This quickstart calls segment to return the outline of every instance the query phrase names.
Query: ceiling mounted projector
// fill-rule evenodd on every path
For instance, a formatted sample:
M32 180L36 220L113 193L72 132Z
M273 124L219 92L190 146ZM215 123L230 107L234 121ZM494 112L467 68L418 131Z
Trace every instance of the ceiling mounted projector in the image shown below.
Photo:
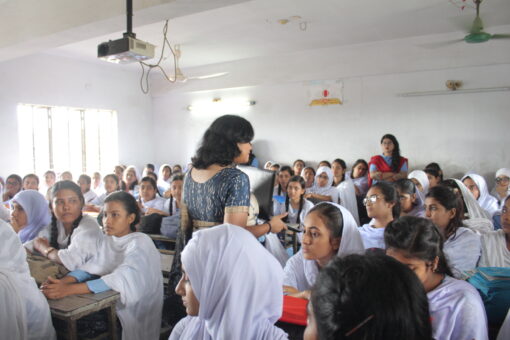
M132 6L132 0L126 0L127 16L127 32L123 33L123 38L102 43L98 45L98 58L109 62L126 64L124 63L138 62L154 58L155 49L155 45L136 39L136 34L132 32L132 17L133 13Z

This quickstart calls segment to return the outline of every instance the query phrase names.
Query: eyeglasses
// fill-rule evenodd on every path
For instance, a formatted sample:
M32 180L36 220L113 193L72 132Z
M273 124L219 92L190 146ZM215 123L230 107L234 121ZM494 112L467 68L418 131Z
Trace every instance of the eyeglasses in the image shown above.
M495 180L495 182L499 184L500 183L508 183L510 179L508 177L504 176L505 177L497 177Z
M370 202L372 204L376 203L376 202L378 198L378 196L376 195L372 195L368 197L365 197L363 200L363 205L366 206L367 206L368 202Z
M318 178L326 179L326 180L330 178L326 175L319 175Z

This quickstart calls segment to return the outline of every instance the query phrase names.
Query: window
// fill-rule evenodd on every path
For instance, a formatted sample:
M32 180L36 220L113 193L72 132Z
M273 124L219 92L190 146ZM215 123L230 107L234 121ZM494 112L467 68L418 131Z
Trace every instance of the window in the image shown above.
M80 174L98 171L103 175L110 172L118 162L117 113L111 110L84 109L24 104L19 104L17 109L20 147L20 162L22 173L32 172L41 174L50 168L60 172L68 170L73 173L73 177L77 178Z

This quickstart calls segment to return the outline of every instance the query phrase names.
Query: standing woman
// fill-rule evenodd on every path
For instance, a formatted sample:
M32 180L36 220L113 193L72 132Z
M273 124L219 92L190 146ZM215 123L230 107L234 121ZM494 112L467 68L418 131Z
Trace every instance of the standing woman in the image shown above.
M391 134L386 134L381 139L382 155L377 155L372 157L369 163L369 186L371 186L374 181L386 181L393 182L401 178L405 178L407 176L408 166L408 160L400 155L400 150L398 140Z
M38 235L39 231L50 223L51 217L47 202L44 196L37 191L33 190L24 190L15 195L11 202L11 223L15 231L18 235L22 243L28 242L33 239Z
M352 215L355 219L358 226L360 225L357 202L356 193L355 187L353 182L350 177L346 173L347 168L345 162L341 159L336 159L332 162L333 180L333 186L337 187L338 193L338 203L346 208L350 211Z

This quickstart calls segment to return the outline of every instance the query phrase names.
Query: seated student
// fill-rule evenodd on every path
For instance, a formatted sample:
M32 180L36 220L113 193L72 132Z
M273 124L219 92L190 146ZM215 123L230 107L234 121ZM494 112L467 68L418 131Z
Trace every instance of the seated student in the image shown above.
M104 186L102 180L101 175L99 172L95 172L93 173L92 182L92 189L96 194L98 196L104 193Z
M274 163L270 166L270 170L276 172L278 172L279 171L281 166L279 165L281 164Z
M335 258L320 272L317 282L311 293L311 300L308 304L308 324L304 334L304 340L409 340L432 340L432 334L427 297L424 291L423 286L413 272L397 261L387 256L365 255L351 255L343 258Z
M47 301L40 291L30 273L26 258L26 253L17 235L7 223L0 221L0 238L2 242L0 249L0 328L2 333L0 337L3 339L38 339L42 340L51 339L56 339L55 331L53 327L49 306ZM17 320L9 320L10 316ZM12 321L16 321L13 325Z
M120 184L121 190L126 190L126 186L124 181L123 180L123 173L125 169L125 166L121 165L116 165L113 170L113 173L118 177Z
M473 173L469 173L464 176L461 180L466 187L470 190L474 197L478 202L482 209L484 209L491 218L498 212L499 208L497 199L490 195L488 191L487 186L485 179L481 176Z
M304 179L305 181L305 185L306 189L310 188L313 186L315 178L316 173L313 167L305 167L300 174Z
M11 201L10 205L11 207L11 224L15 231L18 235L22 243L28 242L36 237L42 228L47 226L50 222L51 218L47 200L38 191L32 190L24 190L17 193Z
M363 202L366 207L368 217L372 218L371 222L360 227L359 229L363 242L365 249L376 248L385 249L384 238L384 229L388 223L400 215L400 207L398 193L392 183L378 181L370 188Z
M497 199L500 209L502 208L504 199L510 194L510 168L501 168L496 172L495 181L495 185L492 191L491 190L491 195Z
M23 244L31 252L36 250L54 262L62 264L60 257L65 256L73 252L78 252L88 247L90 243L94 243L102 235L102 231L94 218L87 215L82 215L82 211L84 204L84 200L80 188L76 183L69 181L59 181L52 187L51 194L51 206L52 214L51 223L40 231L37 238Z
M273 215L279 215L287 212L288 214L284 220L286 223L302 225L309 210L313 208L313 203L312 203L304 198L305 190L305 180L300 176L292 176L288 182L287 189L287 196L284 203L276 202L273 209Z
M480 257L481 251L481 247L480 236L470 229L464 227L462 222L463 210L462 204L455 192L448 187L442 185L431 188L425 200L425 205L426 217L432 221L438 228L445 240L444 247L444 251L455 278L463 278L463 271L468 271L475 268Z
M47 197L49 189L55 184L56 180L56 173L52 170L47 170L44 174L44 183L40 188L39 190L42 195L43 193L43 196Z
M59 177L60 181L72 181L73 179L72 173L69 171L65 171L61 173Z
M92 190L91 189L91 177L85 174L81 174L78 180L78 183L84 198L85 205L91 204L97 197L96 193Z
M142 172L142 177L145 177L149 175L150 174L155 172L155 168L154 164L151 163L147 163L144 168Z
M395 186L399 195L400 205L401 209L400 216L408 216L425 217L424 200L417 194L417 190L414 182L409 179L400 179L395 182Z
M15 174L10 174L7 178L5 182L5 188L2 197L2 201L4 204L9 202L22 188L22 180L20 176Z
M439 177L441 183L444 179L444 175L442 170L439 164L435 162L434 162L427 164L425 167L425 169L431 169L436 170L439 176Z
M332 185L338 189L337 198L337 203L343 206L349 210L355 219L357 224L360 225L357 203L355 187L353 181L346 174L347 167L345 161L337 158L332 162L333 180Z
M338 196L338 192L336 188L332 186L333 180L333 173L330 167L324 166L318 168L315 177L314 185L310 188L306 189L305 197L315 203L323 201L336 202Z
M429 182L429 189L438 185L439 185L442 180L440 174L436 169L430 168L426 168L423 170L426 174Z
M100 212L105 200L107 196L113 192L120 190L120 182L118 177L114 174L108 174L103 178L104 186L104 192L93 200L90 204L85 206L85 211L91 211Z
M178 164L177 164L175 165L174 165L172 169L172 173L181 173L182 175L183 171L182 166Z
M170 202L169 199L162 198L159 194L157 187L156 182L153 178L147 176L141 179L139 192L140 194L139 201L141 213L145 215L157 214L165 216L169 216L169 212L170 208L169 206Z
M462 216L464 226L469 228L480 234L486 233L494 230L494 226L488 213L483 209L470 191L460 180L454 179L448 179L440 183L449 187L454 190L454 191L460 199L462 204L464 213Z
M408 174L407 178L411 180L415 185L417 190L417 194L424 200L425 196L429 190L429 186L430 186L427 174L424 171L420 170L415 170Z
M339 205L327 202L323 202L312 208L306 216L304 223L305 229L302 241L302 247L300 251L289 259L284 269L285 277L284 275L283 289L285 294L296 297L309 299L310 288L315 284L319 272L330 260L336 256L340 257L351 254L360 254L364 252L363 244L355 220L347 209Z
M404 216L389 223L385 231L386 253L414 271L422 283L427 294L432 323L434 339L439 340L460 339L468 340L475 339L479 340L488 339L487 319L483 303L477 290L467 282L453 278L443 251L443 239L439 231L431 221L421 218L409 216Z
M267 161L264 165L263 169L270 170L271 170L271 167L274 162L272 161Z
M169 340L208 339L245 339L270 340L287 339L287 334L274 325L282 313L283 297L281 288L283 276L282 268L276 259L246 230L233 225L226 224L195 232L182 253L182 277L175 291L181 296L188 316L178 322L172 331Z
M293 166L294 175L300 175L302 171L306 166L306 164L303 160L299 159L298 159L294 161Z
M135 166L129 166L124 170L123 175L123 180L125 184L125 191L128 192L136 198L134 199L138 199L139 195L139 180L138 171Z
M110 194L105 200L103 220L105 234L91 242L87 248L80 252L70 252L61 257L62 264L73 271L61 280L50 278L41 287L44 294L51 299L58 299L69 295L93 293L99 293L111 289L120 293L120 300L117 304L116 311L122 327L122 339L126 340L151 339L159 339L163 301L163 286L160 259L160 255L149 237L141 233L135 232L135 226L140 219L138 206L136 200L127 193L121 191Z
M329 161L325 160L324 160L320 162L319 163L318 168L325 166L326 167L331 168L331 163Z
M169 215L172 216L180 212L181 203L182 197L182 192L184 181L184 175L180 174L175 174L170 181L170 187L169 192L170 190L169 207Z
M158 179L157 183L158 189L161 192L166 194L170 187L170 181L172 174L172 170L170 165L168 164L164 164L160 166L158 173ZM166 195L164 196L168 198Z
M37 175L33 174L28 174L23 177L22 184L23 190L34 190L38 191L39 189L39 178Z
M358 159L353 165L351 171L346 174L352 179L354 183L357 197L362 196L364 197L368 190L368 165L366 161L362 159Z
M282 166L284 167L281 167L277 174L277 181L276 179L277 184L274 188L273 193L273 197L277 196L281 197L281 200L284 200L287 195L287 186L291 177L295 175L291 167L287 166Z
M479 264L480 267L510 267L510 196L507 196L505 200L503 200L503 204L501 217L502 229L484 234L482 236L481 240L482 248L482 252Z

